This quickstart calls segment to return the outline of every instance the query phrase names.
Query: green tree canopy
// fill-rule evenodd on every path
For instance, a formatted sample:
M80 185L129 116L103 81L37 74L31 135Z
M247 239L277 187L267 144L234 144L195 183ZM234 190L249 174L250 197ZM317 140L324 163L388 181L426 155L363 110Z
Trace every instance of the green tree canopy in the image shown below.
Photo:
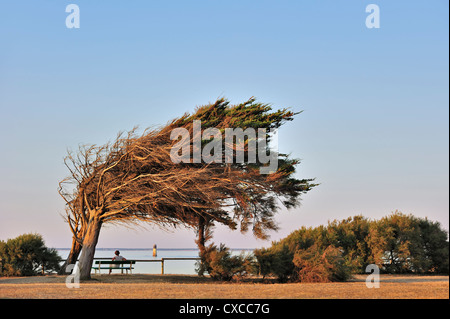
M59 262L60 258L55 249L47 248L41 235L37 234L24 234L15 238L6 240L6 242L0 240L0 253L1 265L0 274L7 276L29 276L36 275L45 271L57 271L59 268Z

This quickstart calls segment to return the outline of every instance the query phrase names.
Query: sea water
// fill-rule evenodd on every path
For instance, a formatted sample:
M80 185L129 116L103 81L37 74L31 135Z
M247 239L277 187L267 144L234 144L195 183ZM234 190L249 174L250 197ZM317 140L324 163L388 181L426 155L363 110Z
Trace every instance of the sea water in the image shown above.
M138 249L132 248L97 248L95 254L94 258L108 258L113 259L115 250L120 250L120 255L129 260L137 260L134 266L133 273L136 274L161 274L161 262L156 262L162 258L199 258L199 253L198 249L172 249L158 248L156 257L153 257L153 248ZM196 260L164 260L164 274L185 274L190 275L196 274ZM62 248L57 250L62 259L66 259L70 251L71 250ZM252 249L231 249L231 253L234 255L238 255L243 252L248 253L252 252ZM108 270L101 270L101 273L108 273ZM120 273L120 270L113 270L113 273ZM149 262L148 260L156 260L153 262ZM145 260L147 261L138 261L140 260Z

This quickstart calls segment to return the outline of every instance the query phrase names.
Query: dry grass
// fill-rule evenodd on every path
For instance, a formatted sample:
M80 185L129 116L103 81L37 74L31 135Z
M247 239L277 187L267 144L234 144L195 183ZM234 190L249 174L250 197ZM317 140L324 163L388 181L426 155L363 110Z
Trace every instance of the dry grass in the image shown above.
M377 299L449 299L449 276L401 276L387 275L381 276L380 288L368 289L365 284L365 276L356 276L353 281L342 283L262 283L256 280L239 283L220 283L212 281L208 278L200 278L196 276L174 275L98 275L93 276L94 280L80 283L80 288L68 289L65 284L65 276L30 277L8 278L4 277L0 278L0 298L53 299L77 298L86 299L94 298L99 299L140 299L144 298L171 299L181 298L186 299L226 299L230 298L243 299L287 299Z

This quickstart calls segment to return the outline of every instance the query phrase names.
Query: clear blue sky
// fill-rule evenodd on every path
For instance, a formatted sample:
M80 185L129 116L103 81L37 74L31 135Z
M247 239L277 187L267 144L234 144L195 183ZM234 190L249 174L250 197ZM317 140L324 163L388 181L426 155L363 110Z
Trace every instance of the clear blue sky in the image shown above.
M347 0L259 1L5 1L1 0L0 9L0 239L4 240L28 232L41 233L50 247L69 247L71 242L71 232L60 216L65 206L57 191L58 182L68 174L62 162L67 149L75 149L81 143L106 143L120 131L160 124L222 96L236 104L253 96L277 108L288 107L305 111L280 131L280 151L302 159L297 177L308 178L314 177L322 184L304 197L302 208L278 214L280 231L272 234L271 240L280 239L301 226L314 226L359 214L372 218L381 218L396 210L439 221L446 230L449 226L449 86L448 0L421 1L351 1ZM193 231L180 230L168 234L155 228L136 230L110 226L102 230L98 247L150 247L156 243L160 247L195 247ZM270 245L270 241L255 240L250 233L243 235L218 228L213 239L233 247L258 247ZM380 7L380 29L367 29L365 8L372 2ZM76 3L80 9L80 29L66 29L66 5Z

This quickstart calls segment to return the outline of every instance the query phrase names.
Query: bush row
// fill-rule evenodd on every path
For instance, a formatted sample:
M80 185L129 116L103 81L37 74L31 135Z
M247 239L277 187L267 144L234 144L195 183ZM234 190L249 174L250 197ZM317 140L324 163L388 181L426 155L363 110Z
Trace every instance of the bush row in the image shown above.
M346 281L352 274L363 273L369 264L376 264L383 273L449 274L449 245L447 232L441 228L440 223L396 212L379 220L371 220L359 215L343 220L330 222L325 226L310 228L303 227L278 242L273 242L270 248L256 249L251 256L233 256L225 246L210 245L204 254L197 270L200 275L207 271L214 279L227 280L249 274L256 274L264 277L271 276L276 277L279 281L312 282Z
M59 268L59 263L60 257L55 249L50 249L45 246L42 236L38 234L24 234L12 239L8 239L7 241L0 241L0 276L30 276L40 274L46 271L57 271Z

